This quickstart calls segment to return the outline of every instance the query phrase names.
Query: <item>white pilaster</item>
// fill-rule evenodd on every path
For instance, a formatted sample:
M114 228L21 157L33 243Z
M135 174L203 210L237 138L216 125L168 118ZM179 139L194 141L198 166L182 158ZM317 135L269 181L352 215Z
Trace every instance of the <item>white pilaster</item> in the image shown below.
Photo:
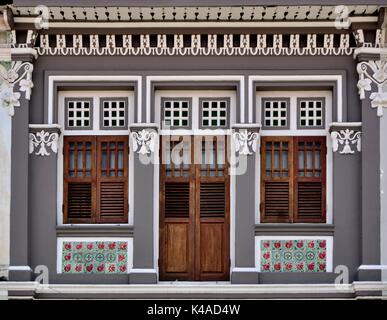
M9 116L6 108L0 107L0 191L1 189L0 196L0 277L3 276L8 277L8 268L10 261L10 216L11 194L11 129L12 117Z

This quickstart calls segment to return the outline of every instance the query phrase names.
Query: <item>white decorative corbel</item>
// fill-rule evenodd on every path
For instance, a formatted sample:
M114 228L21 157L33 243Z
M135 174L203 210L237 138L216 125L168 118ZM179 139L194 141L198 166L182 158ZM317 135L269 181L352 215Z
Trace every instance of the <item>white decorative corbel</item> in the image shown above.
M357 86L359 90L360 99L365 99L365 91L372 91L372 84L375 84L377 87L377 92L373 92L370 94L371 104L372 108L377 108L377 116L382 117L383 115L383 108L387 108L387 92L383 90L387 83L387 60L379 60L377 61L371 61L365 62L365 61L358 63L357 68L359 75L359 80Z
M138 153L139 154L143 155L151 153L155 151L155 143L157 135L155 131L147 129L141 129L143 130L132 132L131 135L133 147L133 151Z
M239 155L250 155L256 152L257 150L257 143L259 136L260 135L256 132L248 131L247 129L243 129L233 133L233 140L235 147L235 151L239 153Z
M32 77L33 65L29 62L13 61L9 63L9 69L5 66L0 64L0 78L1 82L0 91L0 103L3 107L8 109L8 114L13 117L14 113L14 107L20 107L20 102L19 100L21 96L20 92L15 92L14 89L16 84L19 84L19 91L25 92L25 96L28 101L30 99L31 91L33 87Z
M341 154L353 154L356 152L351 147L356 145L357 152L361 152L361 133L362 132L353 130L347 129L344 130L332 131L331 134L333 152L337 152L338 151L340 146L342 146L341 151L338 152Z
M35 155L42 156L49 156L50 154L47 150L47 148L51 148L52 152L57 153L58 148L58 144L59 134L55 132L49 132L44 130L40 130L42 131L31 133L29 133L29 153L31 154L35 152Z

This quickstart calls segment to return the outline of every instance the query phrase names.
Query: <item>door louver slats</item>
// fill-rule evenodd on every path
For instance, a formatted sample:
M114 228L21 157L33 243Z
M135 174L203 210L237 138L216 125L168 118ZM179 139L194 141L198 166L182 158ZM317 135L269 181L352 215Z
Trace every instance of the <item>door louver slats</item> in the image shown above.
M224 217L225 211L225 185L222 181L222 183L201 183L200 188L200 216L202 217L215 218L219 217L220 218Z
M165 183L165 218L189 218L189 203L190 197L189 182L184 183Z

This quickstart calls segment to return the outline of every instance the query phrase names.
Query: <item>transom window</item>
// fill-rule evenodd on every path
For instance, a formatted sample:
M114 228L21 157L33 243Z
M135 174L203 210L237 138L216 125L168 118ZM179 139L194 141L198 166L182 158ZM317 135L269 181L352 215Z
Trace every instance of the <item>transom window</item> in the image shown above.
M92 99L88 98L80 99L65 99L66 109L65 113L66 117L66 121L65 125L66 129L92 129Z
M122 129L127 126L127 104L125 99L111 99L106 98L102 99L101 98L102 114L101 127L106 128L117 128Z
M163 126L168 126L172 128L190 128L191 124L190 107L191 103L189 99L169 99L163 101L162 116L162 122Z
M322 99L298 99L298 128L324 128L324 113L325 115L324 100Z
M226 100L221 100L201 99L200 104L201 108L200 113L200 127L205 128L214 127L218 127L223 128L228 127L229 112L228 109L229 102Z
M263 99L262 102L263 110L262 108L263 122L263 127L267 129L273 128L280 129L289 129L289 122L288 118L289 112L289 103L290 105L289 99L283 98L275 99Z

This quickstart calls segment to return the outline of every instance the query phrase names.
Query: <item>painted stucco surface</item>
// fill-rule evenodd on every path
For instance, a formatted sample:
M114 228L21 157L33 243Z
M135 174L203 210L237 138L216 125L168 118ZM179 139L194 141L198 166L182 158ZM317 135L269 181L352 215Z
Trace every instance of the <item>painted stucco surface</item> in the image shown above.
M4 269L9 266L9 261L10 229L9 231L10 223L11 185L11 124L12 118L8 115L8 111L4 107L0 106L0 178L0 276L7 276L7 275Z

